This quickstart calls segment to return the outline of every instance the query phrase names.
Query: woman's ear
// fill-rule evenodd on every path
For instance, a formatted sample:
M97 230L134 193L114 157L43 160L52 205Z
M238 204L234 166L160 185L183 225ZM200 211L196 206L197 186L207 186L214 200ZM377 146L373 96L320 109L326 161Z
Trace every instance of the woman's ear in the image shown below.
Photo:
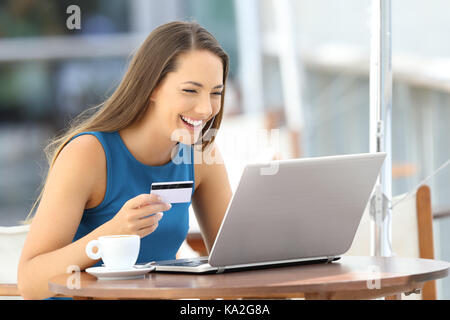
M157 87L155 88L154 89L151 94L149 100L150 103L154 103L155 100L157 95L158 88Z
M155 102L155 101L157 98L160 91L161 85L163 81L160 81L159 84L156 85L153 89L150 95L150 102Z

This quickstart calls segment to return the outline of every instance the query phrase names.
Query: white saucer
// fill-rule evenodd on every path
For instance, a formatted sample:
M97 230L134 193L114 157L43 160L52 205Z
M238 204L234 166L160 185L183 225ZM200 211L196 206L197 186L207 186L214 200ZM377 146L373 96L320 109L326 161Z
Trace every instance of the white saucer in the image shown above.
M88 268L84 271L98 278L98 280L124 280L141 278L145 276L145 274L154 270L156 266L152 266L144 268L134 268L122 270L117 270L109 269L105 267L94 267Z

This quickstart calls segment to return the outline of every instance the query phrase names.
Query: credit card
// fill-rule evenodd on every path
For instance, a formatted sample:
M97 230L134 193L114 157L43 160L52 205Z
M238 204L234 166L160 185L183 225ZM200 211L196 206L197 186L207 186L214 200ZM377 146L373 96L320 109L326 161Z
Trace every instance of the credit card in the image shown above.
M191 198L193 185L193 181L176 181L174 182L156 182L152 183L150 193L159 195L163 200L164 202L171 203L181 203L190 202Z

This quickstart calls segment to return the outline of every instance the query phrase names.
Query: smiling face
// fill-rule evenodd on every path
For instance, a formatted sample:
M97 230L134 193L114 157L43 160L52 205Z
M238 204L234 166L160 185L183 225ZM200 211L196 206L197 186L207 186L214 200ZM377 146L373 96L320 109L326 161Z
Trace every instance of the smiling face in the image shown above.
M151 117L155 124L159 126L161 133L174 141L178 141L187 144L193 144L199 139L202 129L209 120L220 112L223 88L223 67L221 59L214 54L206 50L194 50L181 54L177 59L176 68L173 72L169 72L153 92L151 98L152 105L150 109Z

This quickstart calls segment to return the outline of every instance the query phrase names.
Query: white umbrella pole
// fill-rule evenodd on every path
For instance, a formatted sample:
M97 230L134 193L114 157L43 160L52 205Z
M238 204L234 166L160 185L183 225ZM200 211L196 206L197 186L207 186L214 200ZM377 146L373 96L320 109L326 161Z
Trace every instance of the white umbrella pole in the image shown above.
M376 256L393 256L391 244L391 209L389 203L392 197L392 168L391 145L391 120L392 98L392 76L391 53L391 0L372 0L371 48L370 71L370 152L386 152L387 155L379 177L378 177L370 203L371 231L371 255Z

